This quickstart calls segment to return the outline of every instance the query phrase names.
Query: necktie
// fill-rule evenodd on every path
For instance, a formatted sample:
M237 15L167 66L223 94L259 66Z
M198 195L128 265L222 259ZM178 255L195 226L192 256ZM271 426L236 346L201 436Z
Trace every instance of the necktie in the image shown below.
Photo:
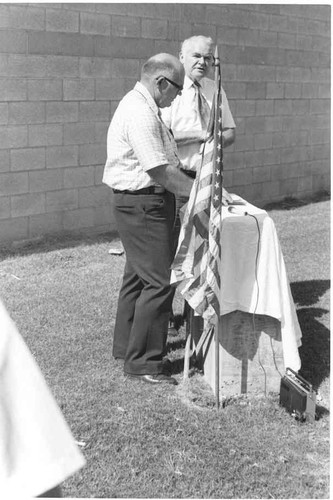
M198 113L202 126L203 130L207 129L210 117L210 108L206 100L201 91L201 86L199 82L193 82L193 84L195 91L195 95L196 109Z

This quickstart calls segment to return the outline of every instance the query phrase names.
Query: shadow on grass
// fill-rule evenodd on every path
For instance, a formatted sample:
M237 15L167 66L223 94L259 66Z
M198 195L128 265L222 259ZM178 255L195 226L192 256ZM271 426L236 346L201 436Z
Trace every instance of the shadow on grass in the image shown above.
M320 385L326 378L330 376L330 330L317 320L329 311L321 308L303 308L296 311L302 332L302 345L299 350L301 359L301 375L312 384L316 391Z
M319 420L325 416L329 415L330 413L330 411L326 408L324 406L316 404L316 420Z
M177 339L168 340L167 347L168 352L171 352L176 351L185 347L185 338L175 338Z
M52 236L47 236L29 241L20 241L15 244L0 246L0 259L4 259L8 257L19 256L27 256L33 254L42 253L69 248L74 248L79 246L94 245L104 243L111 243L120 241L117 231L109 231L109 232L94 234L64 234Z
M178 358L171 361L169 367L170 365L170 372L172 375L176 375L184 372L184 358L182 357L180 358Z
M184 366L184 359L183 354L185 346L185 337L180 334L176 337L168 337L167 342L166 351L167 349L167 355L172 354L176 354L178 358L170 357L174 359L169 359L169 369L171 374L175 375L183 372Z
M311 280L305 281L294 282L290 284L292 294L295 304L302 306L307 306L316 304L322 295L326 294L326 291L330 289L330 280Z
M304 206L306 205L330 200L330 193L324 190L319 192L312 196L300 199L292 197L287 197L280 201L267 204L262 208L267 211L274 210L289 210Z
M297 314L302 334L302 345L299 350L300 354L302 367L300 373L306 379L313 385L314 389L318 388L325 378L329 377L330 373L330 331L319 320L322 316L326 315L329 311L320 307L308 307L318 304L321 298L330 288L330 280L311 280L291 283L291 290L294 301L297 306Z

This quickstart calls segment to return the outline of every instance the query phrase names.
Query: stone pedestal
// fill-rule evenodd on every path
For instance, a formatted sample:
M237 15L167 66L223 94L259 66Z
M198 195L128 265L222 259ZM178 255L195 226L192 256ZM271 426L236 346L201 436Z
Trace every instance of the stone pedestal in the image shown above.
M267 394L271 392L279 393L281 378L285 372L281 335L280 322L272 317L235 311L221 317L218 324L219 338L219 390L221 398L244 394ZM215 379L216 375L215 362L215 341L214 336L210 336L203 345L203 362L204 376L215 394Z

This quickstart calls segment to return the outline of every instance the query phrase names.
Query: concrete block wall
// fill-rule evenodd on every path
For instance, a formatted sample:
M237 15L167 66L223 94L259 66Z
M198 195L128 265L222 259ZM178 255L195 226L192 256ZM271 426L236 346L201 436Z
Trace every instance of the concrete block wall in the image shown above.
M0 5L0 244L20 240L27 240L51 233L86 231L103 231L114 229L111 192L101 181L106 155L106 135L109 122L120 99L137 81L142 63L153 54L164 51L178 55L181 40L194 34L210 35L218 42L222 67L222 78L237 126L237 142L225 152L225 186L259 206L289 196L303 197L330 188L330 5L248 4L163 4L119 3L27 4L9 3Z

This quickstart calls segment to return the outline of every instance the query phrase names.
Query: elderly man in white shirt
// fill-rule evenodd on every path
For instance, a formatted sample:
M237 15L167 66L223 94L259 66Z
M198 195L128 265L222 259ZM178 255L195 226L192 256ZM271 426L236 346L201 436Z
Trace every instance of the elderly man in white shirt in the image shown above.
M207 128L215 90L215 82L209 76L212 72L214 61L214 43L211 38L202 36L193 36L182 43L180 54L180 60L184 66L185 74L184 84L182 93L172 102L171 106L162 110L162 119L173 134L177 144L178 153L184 172L194 179L196 172L196 166L200 160L199 152L202 144L207 137ZM224 147L230 146L235 140L235 124L224 89L221 87L222 103L222 111L223 143ZM180 208L187 201L187 197L176 197L176 219L174 231L174 242L176 250L181 225L179 215ZM224 204L231 203L232 199L226 190L223 190L222 200ZM176 333L174 327L169 326L169 334Z
M194 36L183 42L180 54L180 58L185 70L184 84L182 93L172 102L171 106L162 110L162 118L166 125L171 129L177 144L178 154L184 169L193 172L197 161L200 148L206 137L207 127L215 89L215 81L206 77L211 73L214 60L214 44L212 39L202 36ZM221 88L222 98L223 142L224 147L231 145L235 139L235 123L231 113L225 91ZM203 102L205 119L204 121L197 106L197 99L198 87Z

